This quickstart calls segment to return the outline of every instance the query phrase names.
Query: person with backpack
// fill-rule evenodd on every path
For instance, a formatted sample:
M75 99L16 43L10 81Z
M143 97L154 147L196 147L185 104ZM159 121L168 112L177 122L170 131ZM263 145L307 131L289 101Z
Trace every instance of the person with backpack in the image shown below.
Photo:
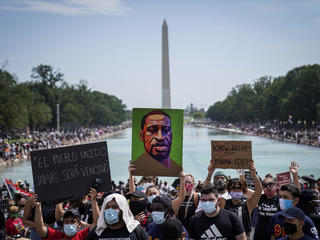
M183 201L180 205L178 211L177 217L182 223L185 228L188 229L190 220L193 215L200 210L199 208L197 212L197 210L200 197L199 193L195 192L195 182L194 177L190 174L185 174L184 181L185 182L183 186L179 186L184 188L185 190L185 197Z
M248 238L251 230L251 215L253 210L259 202L262 192L262 186L256 173L256 170L253 159L250 162L250 172L255 186L255 190L248 200L245 195L248 191L247 185L244 181L237 178L232 179L228 181L227 185L227 189L231 196L231 199L226 200L223 198L220 199L220 207L233 212L238 216L242 223L247 236Z

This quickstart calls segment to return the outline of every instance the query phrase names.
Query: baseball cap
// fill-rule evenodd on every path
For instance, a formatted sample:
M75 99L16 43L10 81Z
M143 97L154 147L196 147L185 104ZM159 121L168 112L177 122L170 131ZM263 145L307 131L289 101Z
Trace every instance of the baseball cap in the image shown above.
M303 176L301 177L303 180L308 182L309 183L316 183L316 180L313 175L309 175L311 176Z
M63 217L63 221L64 220L69 217L73 217L77 219L79 222L80 218L80 214L78 210L74 209L70 209L66 211Z
M281 218L292 219L296 218L300 220L304 220L305 219L305 215L303 211L300 209L296 207L292 207L283 212L278 216Z
M152 203L159 203L163 204L166 208L172 208L172 204L171 199L166 195L162 194L157 196L153 199Z
M131 193L128 193L126 196L127 200L128 199L132 196L138 198L142 198L147 199L147 197L145 193L140 191L135 191Z
M227 180L228 178L223 171L218 171L214 174L214 178L217 176L222 176L226 177Z
M301 200L307 202L311 201L319 203L320 201L318 198L318 193L315 191L311 189L306 189L301 192Z
M18 207L16 206L11 206L9 209L10 212L18 212Z

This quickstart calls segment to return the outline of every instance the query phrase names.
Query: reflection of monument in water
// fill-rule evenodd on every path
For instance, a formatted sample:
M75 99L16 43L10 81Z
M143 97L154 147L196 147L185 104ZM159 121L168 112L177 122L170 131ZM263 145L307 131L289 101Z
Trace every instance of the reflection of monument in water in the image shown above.
M168 27L165 19L164 19L162 27L162 108L171 108L171 104L170 87L170 83L169 64L169 59L168 40Z

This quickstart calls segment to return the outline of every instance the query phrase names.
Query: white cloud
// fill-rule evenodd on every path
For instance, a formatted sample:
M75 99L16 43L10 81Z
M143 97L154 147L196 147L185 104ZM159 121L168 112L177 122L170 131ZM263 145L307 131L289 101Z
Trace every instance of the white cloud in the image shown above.
M320 18L316 18L312 20L314 21L312 22L320 22Z
M55 1L35 0L5 0L0 2L0 10L15 11L43 12L53 13L57 14L66 15L102 15L119 15L123 14L130 9L124 5L123 0L59 0Z

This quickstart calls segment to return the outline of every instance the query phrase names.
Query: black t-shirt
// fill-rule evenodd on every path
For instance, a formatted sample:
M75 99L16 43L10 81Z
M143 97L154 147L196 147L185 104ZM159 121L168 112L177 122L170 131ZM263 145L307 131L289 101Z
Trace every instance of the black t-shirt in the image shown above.
M138 225L135 230L130 233L128 231L125 225L124 227L115 230L108 228L105 229L99 237L95 232L96 228L92 229L89 233L86 239L87 240L147 240L148 236L146 232L144 231L140 225Z
M232 200L230 199L228 199L224 208L226 210L228 210L234 212L239 218L241 222L242 223L246 233L249 234L251 230L251 223L250 219L249 212L245 199L241 199L243 200L237 205L233 204Z
M238 217L232 212L224 209L220 209L218 215L214 217L207 217L204 212L197 214L192 217L190 221L189 232L189 238L199 240L209 240L213 239L218 240L233 240L238 235L245 232L244 231L243 227Z
M191 196L186 196L184 200L179 207L177 218L181 221L185 228L189 231L189 225L191 217L195 214L195 211L197 208L194 203L194 196L193 194L189 202L188 201L190 197ZM185 215L186 207L188 208L186 218ZM200 198L198 194L198 202Z
M259 209L258 216L258 222L255 228L254 240L270 240L271 235L269 234L267 230L269 223L269 222L272 217L276 212L281 211L279 203L279 197L276 195L273 197L269 199L265 194L262 194L258 204L258 211Z

